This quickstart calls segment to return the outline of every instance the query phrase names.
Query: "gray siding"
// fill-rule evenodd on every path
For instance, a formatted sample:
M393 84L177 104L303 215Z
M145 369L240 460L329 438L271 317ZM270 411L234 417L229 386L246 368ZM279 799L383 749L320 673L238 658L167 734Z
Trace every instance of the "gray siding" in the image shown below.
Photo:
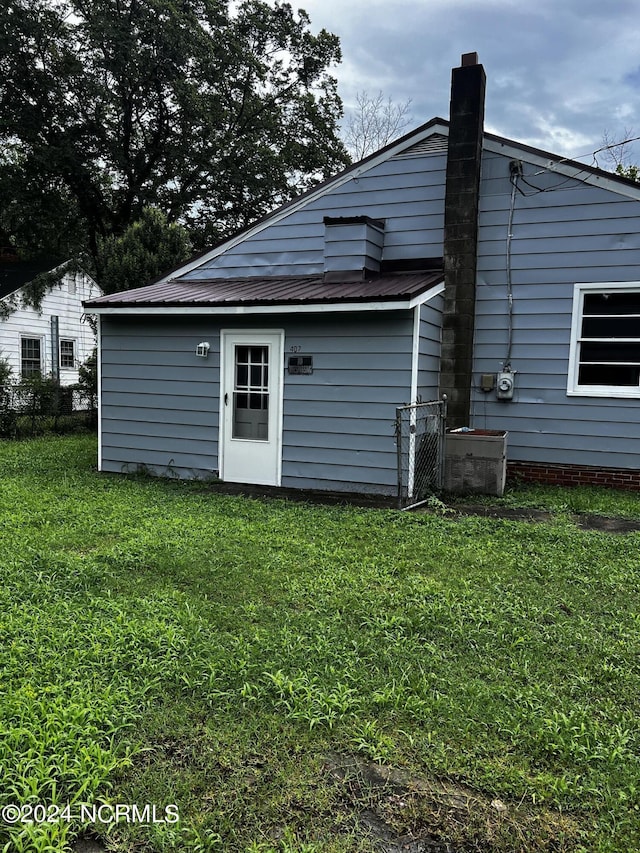
M324 271L324 216L339 217L362 215L385 220L383 260L402 258L442 256L444 177L446 158L444 154L427 154L419 156L392 159L353 179L269 227L187 274L184 278L191 279L232 276L319 274Z
M214 476L218 468L217 453L219 397L219 336L212 336L210 323L155 319L103 318L101 325L102 356L101 367L102 389L102 466L104 471L133 472L143 467L160 474L199 477ZM207 360L195 356L196 345L203 340L210 340L211 350Z
M369 221L361 221L345 223L342 219L337 222L325 222L324 257L324 270L329 271L362 270L379 271L384 239L384 228Z
M640 434L634 430L640 418L640 401L567 396L566 389L573 290L575 281L640 281L640 202L524 163L525 178L534 186L521 185L526 196L516 193L511 250L514 314L512 363L517 372L515 401L505 404L478 390L480 373L500 371L507 348L506 293L506 241L511 189L508 156L484 152L481 188L477 309L472 416L474 426L510 430L509 455L511 459L624 467L640 467ZM437 256L442 254L443 203L445 155L427 154L393 159L352 180L189 274L193 277L239 274L313 273L323 271L323 216L367 215L385 220L384 259ZM436 399L439 333L435 302L421 309L418 393L423 399Z
M511 263L514 303L513 367L517 371L515 399L504 403L479 390L480 374L500 371L507 350L506 247L510 197L509 156L485 152L481 185L472 426L509 430L509 459L640 468L640 400L567 396L567 384L573 287L575 282L640 281L640 202L527 163L523 152L524 174L528 182L516 196L512 230ZM410 400L412 314L326 314L225 318L223 328L285 328L285 354L291 345L314 357L313 376L285 376L283 486L391 492L395 490L394 408ZM124 470L142 464L187 475L209 476L218 469L219 367L219 322L213 319L161 323L146 318L138 323L105 318L103 336L103 451L106 470ZM385 220L384 260L442 256L445 153L391 158L316 199L187 274L186 278L322 273L324 266L324 217L365 216ZM437 398L441 299L421 308L417 393L425 400ZM212 349L207 361L195 357L195 344L209 339Z
M143 322L103 319L102 406L102 436L103 470L131 472L142 466L160 474L203 477L215 475L218 465L220 329L285 328L282 486L394 494L397 480L394 429L395 407L407 402L410 394L412 312L378 314L368 313L356 317L326 313L306 317L292 315L237 319L160 322L146 317ZM313 375L289 375L286 370L286 353L293 351L313 356ZM194 348L201 339L212 344L208 360L196 358Z
M439 295L420 307L418 378L418 398L425 402L433 401L439 399L439 374L443 297Z
M509 430L508 457L514 460L624 468L640 468L640 400L568 396L567 389L573 286L577 282L640 281L640 202L548 172L524 163L525 178L544 192L521 185L527 196L516 193L511 246L514 319L512 366L517 372L514 402L497 402L494 393L473 392L473 426ZM481 373L500 371L507 349L506 291L506 237L511 187L508 179L509 157L485 154L482 179L474 377L477 390Z
M286 326L285 353L293 346L301 346L302 352L314 356L314 373L310 376L285 376L283 455L283 485L293 487L375 492L395 494L397 480L394 429L395 407L407 402L410 394L412 317L410 311L395 314L346 316L323 314L288 322Z

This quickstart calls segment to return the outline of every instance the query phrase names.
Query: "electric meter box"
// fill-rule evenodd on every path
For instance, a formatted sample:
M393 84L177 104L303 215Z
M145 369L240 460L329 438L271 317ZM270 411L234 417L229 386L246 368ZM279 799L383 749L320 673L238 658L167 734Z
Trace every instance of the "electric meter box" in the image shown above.
M496 393L497 399L504 400L509 400L513 399L515 380L515 374L511 371L504 371L497 374L496 381Z

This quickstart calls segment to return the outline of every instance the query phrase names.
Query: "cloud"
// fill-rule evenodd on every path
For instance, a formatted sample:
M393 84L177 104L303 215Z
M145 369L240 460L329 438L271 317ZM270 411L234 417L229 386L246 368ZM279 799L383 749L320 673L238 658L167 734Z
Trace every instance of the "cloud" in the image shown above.
M314 30L323 27L340 35L344 60L337 72L341 94L348 108L358 91L382 92L399 103L411 99L416 126L437 115L447 117L451 66L458 65L462 53L477 51L487 73L486 123L503 135L570 157L600 147L605 128L615 137L640 113L640 71L637 48L640 37L640 18L635 0L612 0L606 5L598 0L541 0L525 5L518 0L380 0L303 0Z

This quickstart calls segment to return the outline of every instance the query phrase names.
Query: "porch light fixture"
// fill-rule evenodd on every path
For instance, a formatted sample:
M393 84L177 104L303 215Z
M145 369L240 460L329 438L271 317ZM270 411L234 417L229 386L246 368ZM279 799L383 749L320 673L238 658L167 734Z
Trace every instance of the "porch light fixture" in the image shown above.
M208 357L210 346L209 342L201 342L197 345L196 350L196 356L204 358Z

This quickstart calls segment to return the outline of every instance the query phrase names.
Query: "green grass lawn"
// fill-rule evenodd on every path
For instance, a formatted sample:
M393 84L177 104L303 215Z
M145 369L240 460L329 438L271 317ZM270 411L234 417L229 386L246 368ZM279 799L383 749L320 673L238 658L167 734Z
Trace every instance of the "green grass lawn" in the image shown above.
M65 851L83 833L98 835L112 851L238 851L270 853L350 853L380 849L365 828L376 822L397 837L432 835L465 851L640 851L640 534L617 535L580 531L562 511L570 498L536 497L538 504L560 510L553 522L544 524L266 501L220 495L199 484L96 474L94 441L90 436L0 444L0 564L3 580L0 607L1 805L46 806L48 822L0 824L0 851ZM572 507L640 518L640 496L574 491ZM155 804L161 822L90 822L83 803L113 815L116 804ZM65 820L53 820L67 803Z

